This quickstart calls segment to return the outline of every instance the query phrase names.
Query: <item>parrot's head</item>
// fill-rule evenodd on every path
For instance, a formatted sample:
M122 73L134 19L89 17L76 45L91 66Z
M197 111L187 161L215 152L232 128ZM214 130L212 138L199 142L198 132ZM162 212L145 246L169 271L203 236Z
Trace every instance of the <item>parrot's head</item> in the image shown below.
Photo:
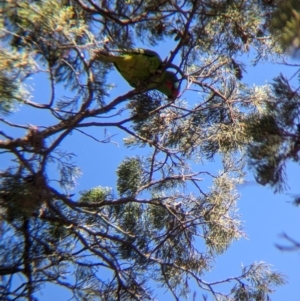
M177 98L179 94L179 81L175 73L170 71L165 71L164 82L164 83L156 89L163 93L171 100L173 100Z

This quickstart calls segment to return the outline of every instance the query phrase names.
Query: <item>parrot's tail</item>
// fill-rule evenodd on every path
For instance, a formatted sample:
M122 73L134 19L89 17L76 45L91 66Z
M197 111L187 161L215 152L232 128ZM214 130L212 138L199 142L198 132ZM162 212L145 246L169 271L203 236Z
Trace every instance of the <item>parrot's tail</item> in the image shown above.
M103 49L99 49L94 51L93 52L92 59L95 60L97 60L105 62L115 62L116 58L114 55L107 51Z

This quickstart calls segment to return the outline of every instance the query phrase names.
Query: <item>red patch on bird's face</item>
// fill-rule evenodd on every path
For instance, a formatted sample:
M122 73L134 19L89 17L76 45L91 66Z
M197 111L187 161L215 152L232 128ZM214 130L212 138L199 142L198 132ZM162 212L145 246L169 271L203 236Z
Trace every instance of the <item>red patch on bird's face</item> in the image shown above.
M172 94L172 99L176 99L178 97L179 93L178 87L173 84L173 82L169 81L167 81L166 84L167 87L171 90Z
M179 90L177 89L173 89L172 91L174 99L175 98L177 98L179 94Z

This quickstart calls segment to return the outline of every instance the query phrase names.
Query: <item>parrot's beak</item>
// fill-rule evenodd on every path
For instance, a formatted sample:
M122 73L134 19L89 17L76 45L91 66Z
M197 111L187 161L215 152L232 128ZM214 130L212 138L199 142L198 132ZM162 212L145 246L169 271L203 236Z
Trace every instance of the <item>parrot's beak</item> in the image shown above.
M179 89L178 91L177 89L173 91L173 98L176 99L177 98L179 94Z
M172 90L172 96L169 96L168 99L170 100L174 100L178 97L179 93L179 91L178 90L174 90L173 92Z

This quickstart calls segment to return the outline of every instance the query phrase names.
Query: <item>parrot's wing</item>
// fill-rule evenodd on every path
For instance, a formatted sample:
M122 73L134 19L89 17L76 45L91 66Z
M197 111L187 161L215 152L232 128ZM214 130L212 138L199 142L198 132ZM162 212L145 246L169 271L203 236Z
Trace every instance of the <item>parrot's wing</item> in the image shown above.
M136 48L132 48L134 49L129 49L115 50L111 50L111 52L117 52L121 54L137 54L144 55L150 57L156 57L161 63L162 61L160 57L157 52L148 49Z
M102 61L118 63L117 62L123 59L121 58L125 56L134 57L144 57L144 60L148 60L149 58L149 62L154 62L155 68L154 72L162 63L162 61L159 55L154 51L147 49L138 48L134 48L132 49L124 49L112 50L108 51L103 49L98 49L95 53L94 58L95 58Z
M118 58L123 58L123 60L115 60L115 65L117 69L121 74L129 83L131 86L136 87L147 84L151 76L155 74L161 68L162 62L160 56L154 51L146 49L137 48L135 49L128 49L118 50L119 54Z

